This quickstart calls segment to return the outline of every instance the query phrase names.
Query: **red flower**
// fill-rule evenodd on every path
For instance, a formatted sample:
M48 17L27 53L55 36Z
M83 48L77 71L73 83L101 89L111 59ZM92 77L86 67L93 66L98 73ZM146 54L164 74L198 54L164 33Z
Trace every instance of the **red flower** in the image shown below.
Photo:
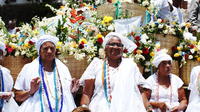
M70 19L70 22L73 23L73 24L77 22L76 20L72 19Z
M192 44L188 47L192 48L196 47Z
M98 38L97 41L100 45L101 44L103 43L103 39L102 38Z
M74 19L77 15L75 8L74 10L73 8L70 12L72 17L74 17Z
M173 48L172 46L172 51L176 51L177 49L177 47L175 45Z
M140 43L138 42L136 42L137 47L141 46L140 45Z
M31 45L32 45L36 44L32 41L27 42Z
M140 36L136 36L134 37L136 41L139 41L140 40Z
M9 46L6 46L6 50L7 48L8 53L12 53L14 49Z
M135 49L133 53L136 54L137 54L137 49Z
M124 53L128 53L128 50L126 49L123 50Z
M80 43L78 47L81 49L85 48L84 47L84 43L83 45L81 41L81 45Z
M143 48L143 50L142 50L144 54L148 54L149 53L149 49L147 48Z
M187 54L184 55L184 56L186 60L188 59L189 55Z
M131 35L134 36L136 34L133 32L131 32Z

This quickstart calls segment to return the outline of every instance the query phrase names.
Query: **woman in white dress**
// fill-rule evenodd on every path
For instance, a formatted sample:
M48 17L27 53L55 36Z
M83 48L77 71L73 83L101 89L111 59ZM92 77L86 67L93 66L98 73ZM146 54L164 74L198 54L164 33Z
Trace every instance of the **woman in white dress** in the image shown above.
M162 51L158 51L153 61L154 66L157 68L157 72L150 76L147 80L147 82L150 86L150 90L146 91L148 97L151 105L153 106L155 112L181 112L186 108L187 104L187 102L184 90L182 87L183 85L183 81L177 76L171 73L172 67L172 58L164 51L166 50L160 50Z
M0 66L0 112L16 112L18 108L18 106L14 99L13 100L14 94L11 92L13 87L14 82L13 84L13 79L10 73L10 70L6 68L1 65ZM2 42L0 42L0 60L1 64L3 60L3 56L5 53L5 44Z
M72 79L68 69L61 61L55 58L56 50L56 42L57 44L59 38L48 35L44 35L39 38L39 39L36 44L37 52L38 50L39 57L34 60L30 63L25 65L22 69L17 78L16 81L14 88L15 90L16 100L20 102L23 102L19 109L19 112L70 112L76 107L74 101L71 91L71 87ZM76 85L79 82L75 82Z
M128 58L123 58L122 55L123 51L123 47L127 48L129 52L133 51L135 49L136 45L126 38L119 34L114 32L111 32L105 37L103 45L105 49L106 58L104 59L95 58L90 64L82 76L80 81L84 86L83 93L81 101L81 106L88 106L91 112L146 112L145 106L148 107L148 102L145 101L145 96L142 97L138 85L145 85L145 80L141 74L137 66L132 59ZM145 103L143 103L143 97Z
M188 88L190 91L189 102L188 106L186 110L186 112L199 112L200 110L200 66L197 66L193 68L191 72L190 78L190 82Z

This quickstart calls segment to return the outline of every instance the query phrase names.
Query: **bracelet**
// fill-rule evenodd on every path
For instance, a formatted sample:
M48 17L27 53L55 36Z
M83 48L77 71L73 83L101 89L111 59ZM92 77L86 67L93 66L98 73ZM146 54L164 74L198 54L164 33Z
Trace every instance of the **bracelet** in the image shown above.
M146 108L147 110L147 112L154 112L152 111L153 109L152 105L150 105Z
M88 107L88 105L84 104L82 104L81 107L89 108Z

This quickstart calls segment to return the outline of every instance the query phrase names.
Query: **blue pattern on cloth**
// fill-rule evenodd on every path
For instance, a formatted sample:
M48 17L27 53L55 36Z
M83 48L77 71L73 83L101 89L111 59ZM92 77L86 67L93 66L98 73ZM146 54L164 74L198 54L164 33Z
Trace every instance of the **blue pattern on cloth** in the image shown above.
M2 92L6 91L4 89L4 83L2 70L0 68L0 74L1 86L1 92ZM4 102L4 100L2 99L0 99L0 111L2 109Z

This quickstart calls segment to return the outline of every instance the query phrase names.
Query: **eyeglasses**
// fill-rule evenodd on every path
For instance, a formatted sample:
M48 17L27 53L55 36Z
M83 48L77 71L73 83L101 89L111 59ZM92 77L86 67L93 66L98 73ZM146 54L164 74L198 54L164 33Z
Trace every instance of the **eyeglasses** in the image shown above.
M112 46L123 47L123 44L121 43L108 43L105 45Z

